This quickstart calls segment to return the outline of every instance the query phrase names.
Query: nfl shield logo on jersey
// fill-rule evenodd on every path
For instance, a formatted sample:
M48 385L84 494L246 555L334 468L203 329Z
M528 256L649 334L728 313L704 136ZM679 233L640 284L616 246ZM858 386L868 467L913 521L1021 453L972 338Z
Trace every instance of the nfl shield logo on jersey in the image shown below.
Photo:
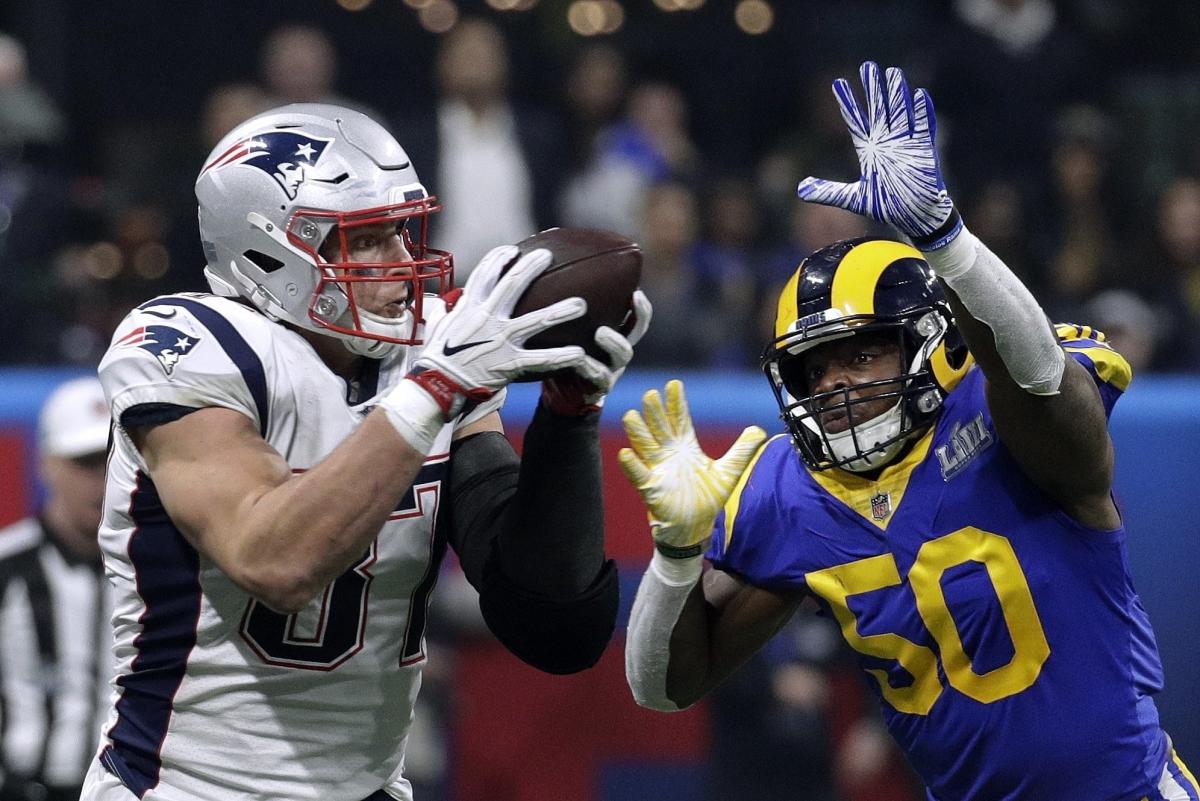
M887 518L891 513L891 506L890 493L886 492L881 492L871 497L870 501L872 517L876 520L881 521Z

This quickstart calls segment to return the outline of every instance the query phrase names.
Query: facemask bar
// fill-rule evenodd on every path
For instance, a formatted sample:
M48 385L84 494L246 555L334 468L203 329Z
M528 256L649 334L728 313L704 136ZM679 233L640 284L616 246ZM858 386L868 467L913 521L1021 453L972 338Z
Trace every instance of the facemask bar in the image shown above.
M287 234L290 242L307 253L319 267L319 275L309 308L309 318L317 325L334 333L400 344L416 344L420 342L419 332L425 320L423 299L427 293L442 297L454 287L452 254L428 246L429 215L441 209L435 198L430 197L352 212L298 210L289 221ZM402 238L412 260L389 262L353 262L348 257L349 234L358 227L391 222L403 227ZM355 298L355 287L363 283L408 283L407 312L402 318L391 320L361 309ZM331 239L339 246L337 260L329 260L320 254L320 246Z
M812 325L798 325L796 330L777 338L764 354L763 367L773 388L784 421L803 460L816 470L853 465L860 468L868 456L887 450L910 437L914 428L913 408L930 413L940 405L941 398L931 391L932 377L927 358L944 336L948 324L935 313L928 313L917 319L858 316L830 319L814 315ZM790 366L801 367L801 355L812 347L847 336L884 331L895 332L903 362L909 366L897 376L808 396L803 376L787 376ZM867 445L860 441L860 433L867 424L889 415L898 415L897 434ZM850 427L845 431L830 436L820 423L820 417L839 410L845 411ZM887 411L868 419L861 411L862 404L883 399L895 400ZM840 440L848 435L852 445L847 455L837 459L831 436ZM884 391L864 398L851 398L850 392L889 387Z

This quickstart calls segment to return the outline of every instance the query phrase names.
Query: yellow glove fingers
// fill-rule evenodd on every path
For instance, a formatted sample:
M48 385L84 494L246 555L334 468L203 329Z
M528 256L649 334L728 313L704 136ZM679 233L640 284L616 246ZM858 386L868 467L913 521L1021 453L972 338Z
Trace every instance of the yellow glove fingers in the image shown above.
M694 438L694 431L683 383L676 379L671 379L666 386L666 413L674 435L679 440L686 441Z
M621 448L618 454L619 462L623 471L632 484L641 492L649 486L652 480L652 473L631 448Z
M653 389L646 392L643 396L643 408L646 424L658 443L665 445L675 440L675 435L671 427L662 398L658 390Z
M629 410L622 416L622 422L633 450L641 461L652 464L661 450L659 442L651 433L641 415L635 410Z
M717 471L727 480L729 491L745 470L750 461L758 450L767 436L766 432L758 426L750 426L745 428L723 456L716 463Z

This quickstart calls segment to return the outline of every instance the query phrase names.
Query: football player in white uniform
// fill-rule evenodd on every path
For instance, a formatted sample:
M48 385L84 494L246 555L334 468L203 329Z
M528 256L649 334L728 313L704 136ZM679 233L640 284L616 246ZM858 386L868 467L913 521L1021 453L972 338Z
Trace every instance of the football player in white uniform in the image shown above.
M585 312L579 297L512 319L515 300L552 259L545 249L521 255L510 245L488 253L457 300L450 255L427 246L428 215L438 209L393 136L358 112L327 105L289 105L240 125L219 143L197 179L200 231L212 293L158 296L132 311L118 329L99 370L116 424L101 534L107 573L116 587L115 642L117 668L110 713L83 795L84 801L265 799L340 801L411 798L402 774L404 745L420 683L428 602L447 546L455 549L492 631L520 658L549 673L570 673L594 664L611 636L617 608L616 570L605 558L596 413L650 319L649 303L637 292L629 336L601 327L595 339L610 356L607 366L578 348L525 349L527 337ZM549 372L520 460L503 434L498 413L509 381L524 374Z

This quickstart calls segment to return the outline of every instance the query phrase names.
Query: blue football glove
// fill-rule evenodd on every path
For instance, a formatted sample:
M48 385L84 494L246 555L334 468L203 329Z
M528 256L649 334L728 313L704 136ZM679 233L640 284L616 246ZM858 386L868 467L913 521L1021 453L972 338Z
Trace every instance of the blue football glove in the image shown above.
M885 78L876 62L865 62L859 69L866 96L865 113L845 79L837 79L832 86L860 162L861 178L855 183L841 183L808 176L799 184L797 194L805 201L841 208L891 225L910 238L920 250L934 250L952 241L963 227L946 190L935 145L936 122L932 100L923 88L911 94L901 69L888 67Z

